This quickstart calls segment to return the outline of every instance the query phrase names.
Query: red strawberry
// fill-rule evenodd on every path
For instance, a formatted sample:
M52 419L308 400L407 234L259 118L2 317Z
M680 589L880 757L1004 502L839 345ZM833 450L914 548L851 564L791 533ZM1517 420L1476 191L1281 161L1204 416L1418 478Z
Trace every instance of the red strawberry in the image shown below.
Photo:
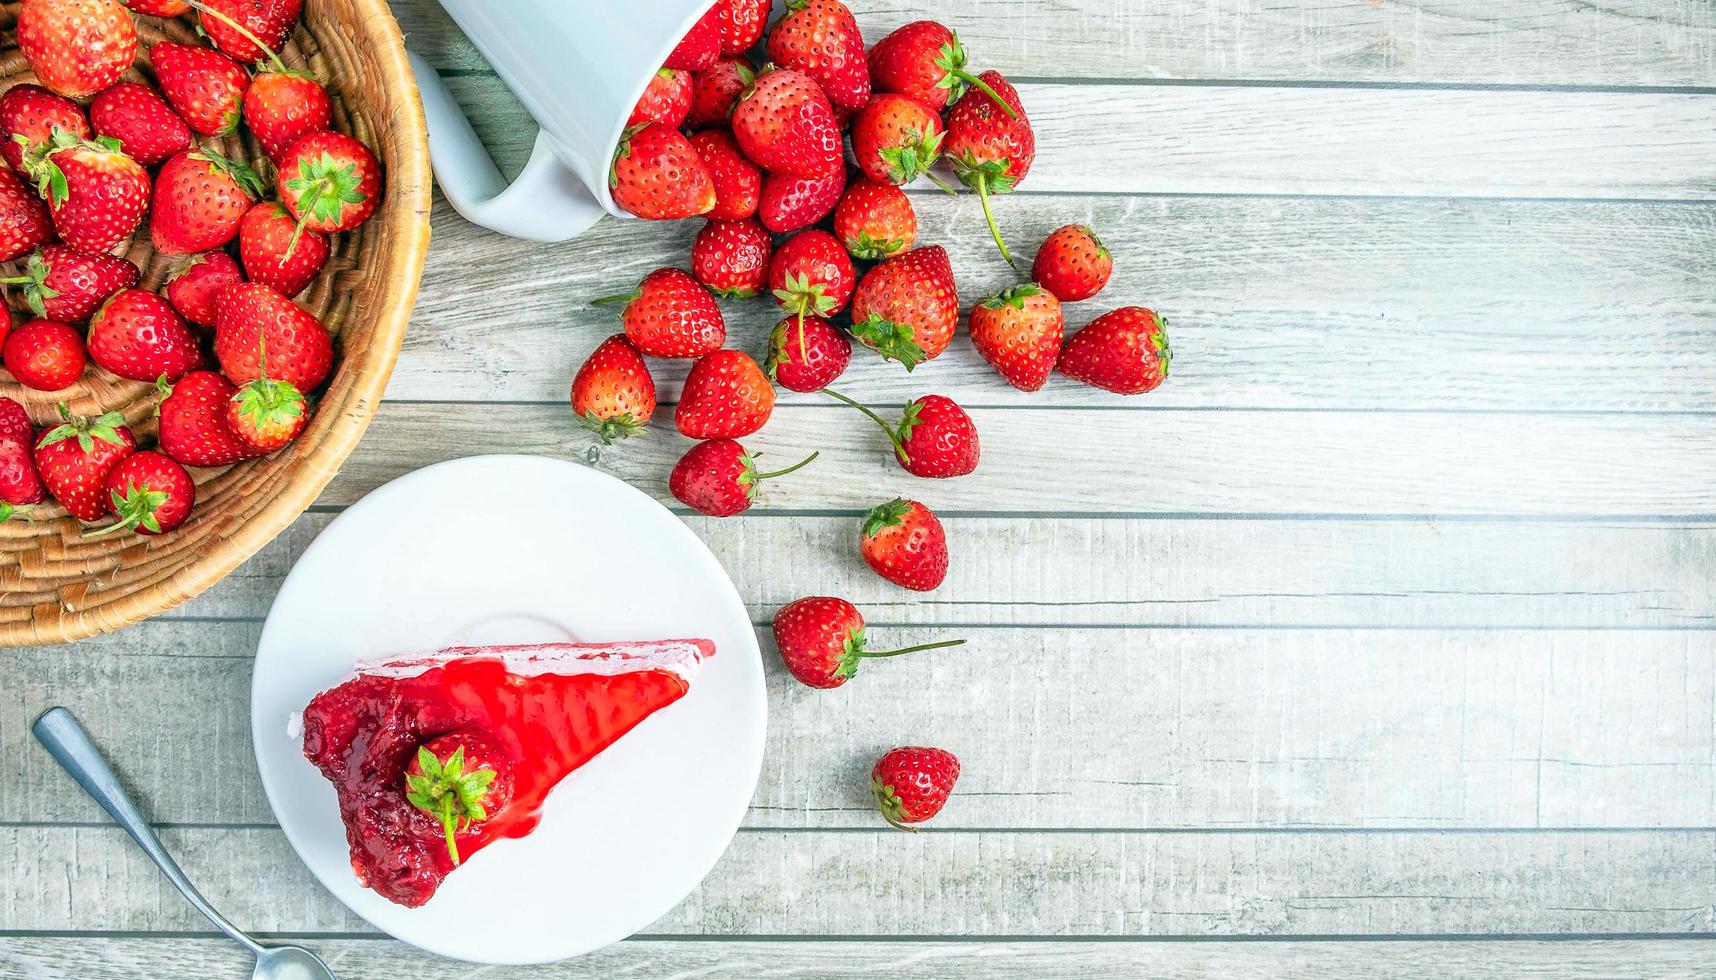
M725 323L719 307L711 295L689 274L679 269L665 268L649 273L630 296L610 297L595 302L626 300L621 316L627 338L638 351L647 356L663 358L697 358L719 349L725 340Z
M51 216L47 206L31 187L10 170L0 170L0 261L11 261L27 253L40 244L52 240L54 233Z
M909 249L916 240L917 220L909 198L897 187L860 178L850 184L835 210L833 222L834 233L854 258L869 260L881 260Z
M55 229L64 243L77 250L94 254L108 252L133 233L149 205L150 178L144 168L107 141L79 143L63 132L56 135L55 150L32 166L32 173L42 194L47 198Z
M656 122L626 129L615 151L609 177L609 186L614 202L630 213L641 218L660 220L680 219L707 213L715 207L717 196L712 176L687 138L675 130Z
M720 12L712 7L703 14L665 59L664 67L690 71L698 71L709 67L720 54L722 40Z
M939 156L945 135L939 116L921 104L905 96L883 93L874 97L854 119L851 134L854 155L865 176L876 183L905 185L928 173Z
M195 256L166 283L164 293L175 308L188 322L202 326L212 326L215 321L215 302L221 291L233 284L245 280L236 261L226 252L217 250Z
M749 509L755 499L759 484L764 480L786 475L807 465L820 454L814 452L798 464L773 472L759 472L751 455L737 442L731 439L714 439L694 445L677 463L670 474L670 490L677 499L705 515L716 517L734 516Z
M291 216L275 202L262 202L249 207L238 224L239 252L245 275L249 280L271 286L288 297L297 295L314 280L325 264L330 252L329 237L318 232L306 230L300 232Z
M1153 390L1167 378L1172 355L1165 329L1166 321L1153 311L1135 306L1110 311L1068 338L1061 352L1059 368L1067 376L1102 389L1122 394L1139 394Z
M988 88L989 83L965 70L967 55L956 34L940 23L926 20L906 24L876 43L869 53L869 66L875 90L905 95L939 112L959 99L968 84L988 93L1000 103L1000 98Z
M675 424L682 434L695 439L741 438L759 430L771 415L775 399L774 389L760 367L747 353L731 350L718 350L697 360L687 375L675 413Z
M715 7L721 30L721 49L724 55L739 55L754 47L761 39L765 30L773 0L717 0Z
M83 338L79 332L66 324L37 318L7 333L0 356L6 368L22 386L38 391L57 391L68 387L82 377L87 359Z
M765 367L766 373L783 387L796 392L813 392L831 385L844 371L850 362L851 346L845 334L832 326L825 320L812 316L801 318L789 316L778 323L771 333Z
M642 357L623 334L615 334L600 344L577 372L571 386L571 404L573 412L583 426L596 434L604 444L612 444L615 439L628 437L642 430L653 417L657 404L654 382Z
M34 74L48 89L71 98L86 98L114 83L132 64L139 40L130 14L113 0L24 0L17 13L16 42Z
M776 233L786 233L807 227L823 219L835 208L846 185L846 176L843 168L822 177L803 177L771 172L763 177L758 213L763 225Z
M180 464L160 452L144 451L130 455L110 468L103 482L103 489L109 500L109 510L117 518L115 523L92 533L92 536L128 529L142 535L157 535L171 531L182 525L191 512L196 497L195 482Z
M921 503L898 498L869 510L861 529L860 550L867 564L882 578L915 591L931 591L942 585L948 570L949 558L945 532L937 517Z
M157 174L150 220L151 239L157 251L169 255L186 255L220 247L237 235L242 218L263 191L262 179L245 164L233 161L212 150L199 149L180 152L168 160Z
M753 218L734 221L708 221L695 239L691 253L692 273L698 281L716 295L725 298L745 299L755 297L767 286L769 263L773 246L770 234Z
M740 97L755 79L755 72L749 62L739 57L724 56L708 69L694 73L691 103L685 123L693 129L728 126L735 106Z
M1059 357L1064 333L1064 322L1060 303L1052 293L1033 283L1013 287L979 302L971 311L968 330L973 345L981 356L992 365L1009 384L1022 391L1038 391L1046 383Z
M797 316L832 317L847 307L856 285L856 273L849 256L833 235L818 229L803 232L789 239L778 248L771 263L769 281L771 291L783 309Z
M945 641L889 651L866 650L864 618L849 601L832 597L808 597L795 600L778 610L773 619L773 633L784 664L796 679L812 688L829 689L841 686L855 674L862 660L962 645L964 640Z
M223 377L213 371L198 371L187 375L175 384L161 386L163 397L159 410L158 441L161 450L175 460L188 466L213 467L229 465L258 455L253 449L236 438L226 424L227 410L238 390Z
M294 143L304 135L330 128L332 119L331 100L325 88L303 72L268 70L254 76L243 102L242 116L271 160L279 162Z
M306 230L329 233L351 230L367 220L379 204L382 178L380 164L368 148L353 137L333 131L317 131L299 137L281 157L276 181L280 200Z
M123 5L135 13L166 18L177 17L189 12L192 8L185 0L121 0Z
M270 56L281 47L297 21L302 7L302 0L201 0L199 25L217 49L235 60L248 63ZM259 48L254 41L260 41L266 48Z
M174 381L201 366L202 359L197 340L168 301L156 294L136 289L127 289L116 294L97 311L90 321L88 341L89 355L96 363L119 377L140 381L154 381L162 377Z
M644 92L635 105L627 121L627 127L654 121L670 128L677 128L683 123L690 109L692 96L692 73L670 68L660 68L650 79Z
M770 60L777 65L802 71L816 81L834 104L853 109L864 107L871 94L871 81L860 29L850 10L839 0L787 0L785 14L770 31L767 46Z
M308 403L301 391L289 382L259 378L244 384L228 402L225 415L225 424L235 439L260 455L272 452L288 444L302 432L309 419Z
M155 166L175 154L190 148L193 136L189 128L153 88L138 83L120 82L104 90L91 101L89 112L95 133L119 141L121 150L146 167Z
M762 185L762 170L744 156L732 134L728 130L712 129L693 134L689 139L710 174L716 193L716 204L705 214L708 219L726 221L750 218L756 214Z
M981 457L977 431L969 415L948 397L937 395L924 396L907 405L897 426L891 426L872 410L836 391L824 389L825 393L860 410L880 427L893 445L896 458L907 472L925 478L949 478L968 474L975 470Z
M996 225L989 199L990 195L1010 193L1029 171L1035 155L1035 135L1017 93L999 72L985 71L979 78L989 86L989 91L970 89L950 110L946 120L947 132L942 148L963 183L978 193L990 230L1004 259L1011 264L1012 257Z
M776 69L759 74L747 92L742 95L732 114L732 129L746 155L766 170L800 176L826 176L842 168L842 134L826 96L808 75L789 69Z
M289 382L305 393L319 387L333 368L333 344L321 322L277 291L262 284L248 282L231 285L216 300L216 331L214 350L225 377L239 385L263 376Z
M111 469L136 451L136 442L121 413L113 412L94 418L75 417L61 404L62 423L43 434L33 450L36 467L49 493L73 516L85 522L98 521L111 512L111 501L103 482Z
M241 118L241 105L250 83L249 75L242 66L218 52L207 48L161 40L150 47L149 56L160 88L167 101L193 132L203 135L226 135L235 131Z
M20 173L27 173L26 159L33 154L39 157L52 147L54 129L63 130L79 140L89 140L93 134L83 109L75 102L34 84L20 84L7 89L0 99L0 153L12 169Z
M859 340L887 358L897 360L910 369L941 354L952 340L960 310L956 286L946 250L939 245L915 248L890 258L870 270L859 284L852 301L852 332Z
M32 452L35 441L35 433L28 414L21 404L11 398L0 398L0 503L0 522L12 516L14 507L39 503L46 499L47 492L36 469Z
M1041 246L1033 264L1032 279L1063 302L1075 302L1093 297L1105 287L1112 273L1113 263L1111 254L1091 229L1081 225L1067 225L1051 233Z
M116 292L137 286L140 278L139 268L127 259L110 255L95 255L79 252L61 245L46 245L30 257L24 275L0 279L0 283L21 286L26 304L39 317L67 323L80 322L89 318L100 305Z
M878 760L871 773L871 790L876 806L890 825L902 830L915 831L911 825L929 820L943 809L960 774L960 764L953 754L941 749L921 746L904 746L891 749Z

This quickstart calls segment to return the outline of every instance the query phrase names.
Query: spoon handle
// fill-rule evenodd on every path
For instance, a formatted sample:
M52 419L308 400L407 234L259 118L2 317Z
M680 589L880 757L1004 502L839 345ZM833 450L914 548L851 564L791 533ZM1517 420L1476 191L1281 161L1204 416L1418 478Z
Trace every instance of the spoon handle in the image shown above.
M74 716L65 707L53 707L39 717L32 727L33 734L49 753L109 814L120 827L125 830L191 904L223 932L259 956L264 949L228 921L203 898L167 852L125 791L105 759Z

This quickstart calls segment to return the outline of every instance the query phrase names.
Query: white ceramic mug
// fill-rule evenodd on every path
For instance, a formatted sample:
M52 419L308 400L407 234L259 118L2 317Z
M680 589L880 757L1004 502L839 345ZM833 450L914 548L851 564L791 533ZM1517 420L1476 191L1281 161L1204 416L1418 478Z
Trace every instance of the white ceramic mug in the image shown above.
M611 159L633 107L666 57L715 0L438 0L541 126L532 154L519 177L508 186L436 70L415 53L411 56L426 112L434 176L451 205L472 222L513 237L546 242L564 241L584 232L606 214L627 216L612 200L607 183Z

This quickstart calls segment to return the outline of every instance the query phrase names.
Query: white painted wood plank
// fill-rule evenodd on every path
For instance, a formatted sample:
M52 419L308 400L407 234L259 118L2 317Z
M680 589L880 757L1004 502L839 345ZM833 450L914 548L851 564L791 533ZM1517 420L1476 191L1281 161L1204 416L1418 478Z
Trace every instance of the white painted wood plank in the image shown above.
M1544 0L1510 0L1501 4L1479 0L1329 0L1311 5L1289 0L1119 0L1102 3L995 3L991 0L941 0L932 14L960 31L977 68L997 68L1011 75L1110 78L1187 78L1605 85L1709 85L1716 72L1716 11L1698 0L1614 0L1596 5ZM414 47L442 68L482 71L488 67L433 0L393 0L393 6ZM905 22L926 16L923 6L871 0L851 0L868 44Z
M1109 309L1136 303L1163 311L1178 351L1174 378L1147 399L1152 407L1531 409L1710 411L1716 408L1716 292L1687 287L1715 274L1716 207L1635 203L1473 202L1194 197L1055 197L1020 194L1001 204L1012 241L1027 258L1054 227L1087 223L1102 233L1118 262L1116 279L1098 299L1066 307L1073 329ZM664 263L684 265L697 224L609 221L572 243L550 247L509 240L467 223L442 202L435 210L435 239L413 325L387 393L394 399L561 401L580 362L619 324L612 308L591 308L588 299L624 291ZM962 336L943 357L913 373L861 351L839 386L863 397L904 399L931 382L978 405L1116 405L1120 398L1060 379L1039 393L1021 393L1002 382ZM995 257L974 198L917 194L923 242L947 245L966 307L1017 280ZM730 345L761 355L779 312L771 301L724 302ZM662 385L676 391L685 370L682 362L651 363ZM788 402L822 398L782 392Z

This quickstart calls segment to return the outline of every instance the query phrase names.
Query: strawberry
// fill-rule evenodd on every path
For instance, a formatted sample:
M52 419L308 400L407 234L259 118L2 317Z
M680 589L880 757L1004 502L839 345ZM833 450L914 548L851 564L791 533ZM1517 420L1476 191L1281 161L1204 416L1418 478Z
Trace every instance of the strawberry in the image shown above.
M693 276L715 295L726 298L745 299L755 297L767 286L769 265L773 247L771 236L754 217L735 221L707 221L692 245L691 260Z
M682 434L695 439L741 438L759 430L771 415L775 399L774 389L760 367L747 353L731 350L718 350L697 360L687 375L675 413L676 426Z
M785 13L770 31L767 46L770 61L786 68L802 71L816 82L834 104L853 109L862 108L871 96L871 81L860 29L850 10L841 0L787 0Z
M355 138L333 131L315 131L300 137L284 153L278 163L277 190L281 201L305 230L329 233L351 230L367 220L379 204L382 178L380 164L370 150Z
M776 251L770 267L769 283L772 294L783 309L797 316L831 317L845 309L853 294L856 283L856 273L850 258L834 236L822 230L816 229L799 233L782 244Z
M120 82L102 91L90 104L89 115L95 133L118 141L121 150L146 167L151 167L192 146L193 134L183 120L175 113L162 96L149 86L130 82Z
M834 213L833 232L854 258L874 261L884 259L909 249L916 240L917 222L914 210L907 196L896 186L860 178L849 184Z
M111 500L103 485L110 470L136 451L136 442L121 413L113 412L95 418L73 417L62 403L59 408L63 423L44 433L35 445L34 460L41 478L49 493L73 516L85 522L98 521L111 512Z
M808 75L789 69L774 69L758 75L736 105L732 115L732 129L745 155L766 170L798 176L826 176L842 168L842 134L826 96Z
M116 522L87 536L96 536L128 529L147 536L169 532L182 525L193 508L196 495L195 483L183 466L160 452L144 451L131 454L109 469L103 481L103 492L108 496L110 512L116 517Z
M93 134L83 109L75 102L34 84L21 84L8 89L0 98L0 153L12 169L20 173L28 173L26 162L30 157L44 155L52 146L54 129L63 130L79 140L89 140Z
M904 96L884 93L875 96L854 118L851 132L852 148L860 169L866 177L877 183L903 185L927 175L939 156L945 135L939 116L920 103Z
M241 118L241 105L250 83L249 75L242 66L216 51L207 48L161 40L150 47L149 56L160 88L167 101L194 133L202 135L228 135L235 131Z
M752 457L741 444L731 439L714 439L696 444L680 459L671 472L669 486L674 496L691 508L711 517L730 517L748 510L755 500L759 484L765 480L786 475L807 465L819 455L815 452L797 464L774 472L759 472Z
M250 63L271 55L281 47L295 25L301 12L302 0L199 0L199 27L218 50L237 61Z
M104 138L95 142L80 142L62 131L56 133L54 149L45 157L32 163L31 174L42 194L47 198L55 229L65 245L92 254L109 252L133 233L148 207L150 184L146 170Z
M47 206L31 187L10 170L0 170L0 261L12 261L55 237L51 216Z
M0 278L0 283L21 286L26 304L39 317L67 323L80 322L89 318L100 305L118 291L135 287L140 280L140 271L135 264L122 257L82 253L58 244L44 246L30 257L23 276Z
M35 433L28 414L21 404L11 398L0 398L0 503L0 522L11 517L14 507L40 503L46 499L47 492L36 469L32 451L35 441Z
M716 204L704 215L711 220L730 221L753 217L757 212L762 185L762 170L744 156L732 134L728 130L712 129L693 134L689 139L711 176L716 194Z
M886 358L899 361L910 370L923 361L934 359L947 348L957 325L960 309L956 286L946 250L940 246L922 246L892 257L871 269L859 283L852 302L853 335Z
M880 427L893 445L896 458L907 472L924 478L949 478L969 474L978 466L980 447L976 428L968 414L949 398L939 395L924 396L907 405L897 426L891 426L871 409L832 389L823 389L825 393L861 411Z
M330 129L332 121L332 108L329 94L321 84L302 72L265 70L253 78L242 105L242 116L270 159L278 163L296 140L310 133Z
M439 735L418 746L416 754L405 768L406 800L432 820L443 834L452 864L457 867L461 861L458 843L461 836L507 806L512 798L514 756L485 735L466 730Z
M1105 287L1112 273L1113 263L1111 254L1089 226L1067 225L1051 233L1039 249L1033 265L1032 276L1037 283L1064 303L1080 301L1093 297Z
M954 754L938 748L918 746L904 746L891 749L878 760L871 772L871 790L875 805L890 825L902 830L915 831L913 825L931 819L943 809L960 774L960 764Z
M200 149L179 152L167 161L157 174L150 218L150 236L157 251L169 255L185 255L221 247L237 235L242 218L263 191L262 180L248 165L230 160L215 151Z
M882 578L914 591L932 591L941 585L948 571L949 558L945 532L936 515L921 503L898 498L869 510L863 523L860 535L860 550L867 564Z
M669 128L677 128L683 123L690 110L692 97L692 72L663 67L651 76L644 92L637 101L626 123L628 127L650 122L657 122Z
M238 389L220 375L211 371L196 371L183 377L176 384L159 386L163 396L159 409L158 441L160 450L182 464L203 467L226 466L258 455L253 448L237 439L226 424L227 410Z
M715 7L721 30L721 49L724 55L740 55L752 48L761 40L766 27L773 0L717 0Z
M947 133L941 149L964 184L977 192L993 237L1005 261L1013 260L996 224L989 199L992 194L1010 193L1029 171L1035 155L1035 135L1014 87L997 71L985 71L980 77L989 90L970 89L950 110L946 121Z
M801 318L790 316L779 322L771 332L765 370L769 377L785 388L798 392L812 392L832 384L844 371L850 362L851 346L845 334L819 317L810 316Z
M228 286L216 299L216 330L214 350L224 375L235 384L243 384L263 376L289 382L305 393L318 388L333 368L333 345L328 333L315 317L272 288L258 283L245 282Z
M131 66L139 43L131 15L114 0L24 0L17 11L16 42L34 74L50 90L71 98L87 98L114 83Z
M735 106L743 93L755 81L755 72L749 62L739 57L724 56L709 68L694 73L691 103L685 122L693 129L728 126Z
M939 23L926 20L906 24L876 43L869 53L869 67L876 91L900 94L913 99L938 112L959 99L968 85L984 91L1000 104L1004 101L990 89L988 82L966 71L967 54L956 33Z
M773 633L784 664L796 679L812 688L829 689L841 686L855 674L863 659L880 658L961 645L965 640L945 641L889 651L871 651L866 648L864 618L848 600L831 597L807 597L792 601L776 612L772 624Z
M184 0L121 0L122 4L134 13L165 18L177 17L189 12L193 8Z
M975 350L1010 384L1021 391L1038 391L1046 383L1059 357L1064 331L1064 322L1060 302L1052 293L1033 283L1013 287L979 302L970 313L968 331Z
M239 251L245 275L249 280L271 286L287 297L298 295L314 280L325 264L330 252L329 237L318 232L305 230L300 232L292 218L280 205L272 202L262 202L252 206L244 214L238 227Z
M288 444L300 434L308 423L309 415L306 399L300 390L289 382L263 378L257 378L241 386L227 404L225 415L225 425L235 439L259 455L270 453Z
M697 358L719 349L725 340L725 323L719 307L711 295L689 274L679 269L663 268L648 274L631 295L600 299L597 303L626 300L621 316L627 338L638 351L646 356L662 358Z
M697 20L664 61L664 67L689 71L698 71L708 68L720 56L722 41L720 12L712 7Z
M571 385L571 404L573 412L583 426L596 434L604 444L611 445L615 439L628 437L641 431L653 417L657 406L655 385L642 356L623 334L615 334L599 345L578 371Z
M202 358L197 340L168 301L154 293L128 288L114 295L91 318L88 337L89 356L100 366L120 377L140 381L154 381L162 377L174 381L201 366Z
M846 176L843 168L822 177L803 177L771 172L765 175L762 182L758 213L763 225L773 232L786 233L799 230L820 221L834 209L846 185Z
M42 319L32 320L9 332L0 351L0 359L17 382L27 388L42 391L58 391L70 386L82 377L87 359L83 338L78 331L63 323Z
M245 280L237 262L226 252L217 250L193 257L167 281L164 294L184 319L191 323L206 327L215 324L215 300L226 287Z
M1068 338L1061 352L1059 368L1067 376L1102 389L1122 394L1139 394L1153 390L1167 378L1172 355L1165 329L1166 321L1153 311L1134 305L1109 312Z
M615 151L609 177L609 188L615 203L636 217L659 220L679 219L707 213L715 207L717 196L712 176L687 138L675 130L656 122L626 129Z

